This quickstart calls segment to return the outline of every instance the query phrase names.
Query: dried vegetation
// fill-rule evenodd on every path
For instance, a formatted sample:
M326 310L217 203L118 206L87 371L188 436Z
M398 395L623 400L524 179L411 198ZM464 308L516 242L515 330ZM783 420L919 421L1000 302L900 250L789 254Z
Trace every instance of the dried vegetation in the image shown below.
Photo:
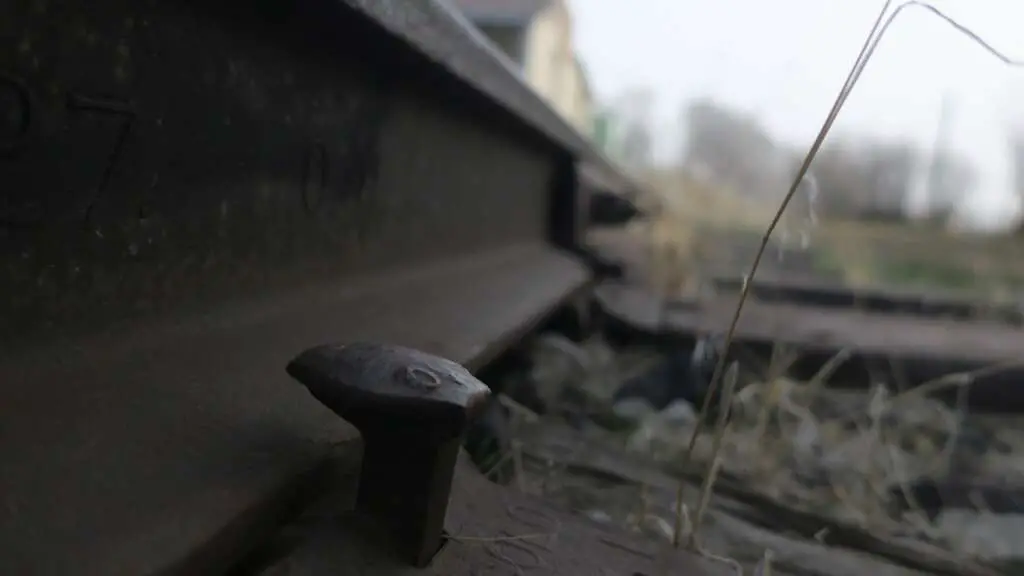
M870 570L885 573L993 574L980 560L1012 556L1014 543L966 522L951 522L923 511L908 486L917 479L945 477L964 468L1024 485L1024 433L968 414L963 402L950 406L929 396L941 388L968 390L972 374L956 374L908 391L895 382L871 381L868 393L841 392L828 387L831 372L848 358L850 351L842 351L808 382L788 379L786 370L800 352L776 346L768 366L728 366L723 353L711 386L724 386L722 406L712 424L708 403L697 409L681 401L659 412L638 407L625 413L611 403L611 389L649 360L643 352L615 353L599 341L581 347L550 337L537 343L535 382L543 382L552 404L572 397L571 409L591 416L586 426L575 429L536 415L510 401L521 435L514 458L523 490L540 492L590 514L595 520L621 523L722 562L738 573L855 574ZM930 12L1008 64L1017 64L927 3L911 1L890 10L887 2L831 111L780 207L772 212L679 174L658 174L654 183L666 196L660 216L634 231L646 237L653 285L665 297L698 293L706 284L701 265L713 257L721 230L748 235L763 228L766 215L774 212L746 278L755 276L777 227L786 225L784 215L832 124L884 32L898 14L910 6ZM726 339L729 347L749 287L746 283ZM893 565L875 565L850 549L883 557ZM990 515L985 502L977 500L975 516ZM850 241L850 226L838 226L846 243ZM632 462L621 470L614 462ZM760 533L753 525L771 528Z

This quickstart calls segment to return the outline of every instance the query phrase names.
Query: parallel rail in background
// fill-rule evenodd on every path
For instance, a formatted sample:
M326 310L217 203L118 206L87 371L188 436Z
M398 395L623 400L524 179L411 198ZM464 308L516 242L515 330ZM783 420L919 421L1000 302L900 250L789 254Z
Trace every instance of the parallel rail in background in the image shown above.
M606 188L629 194L634 187L535 95L499 57L441 3L422 0L334 0L235 2L97 0L90 2L15 0L0 5L0 279L5 291L0 303L0 467L0 572L14 574L217 573L239 558L254 539L267 532L337 442L354 434L286 378L282 366L295 352L323 341L369 338L407 344L479 367L589 285L591 275L577 257L586 223L586 189Z

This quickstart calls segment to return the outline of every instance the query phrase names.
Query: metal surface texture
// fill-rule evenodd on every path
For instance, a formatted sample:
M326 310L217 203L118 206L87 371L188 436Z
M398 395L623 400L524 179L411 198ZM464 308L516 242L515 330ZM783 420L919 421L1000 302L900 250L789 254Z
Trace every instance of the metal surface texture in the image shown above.
M0 574L76 574L82 576L121 574L219 574L277 524L296 495L309 495L308 482L316 480L319 464L337 441L353 438L357 433L285 376L282 367L295 352L318 342L365 339L398 343L452 359L476 371L588 284L584 267L544 246L523 247L312 287L284 296L236 302L211 312L141 325L0 360L3 387L0 492L11 505L0 508Z
M466 19L450 0L341 0L366 14L493 100L501 104L506 113L512 113L517 124L524 120L560 147L569 151L584 164L586 176L622 192L634 191L635 183L616 168L533 90L525 84L520 73L514 70L512 63L473 26Z
M457 363L405 347L362 342L319 346L305 351L289 363L287 372L306 387L312 395L338 415L359 429L364 448L355 511L363 519L380 522L389 528L399 545L396 551L401 558L418 567L426 567L442 545L442 533L451 492L453 474L463 439L471 423L480 416L490 393L490 389Z
M207 306L221 299L290 289L300 283L557 235L575 219L573 159L583 142L546 139L484 93L473 91L378 26L434 33L435 57L467 62L456 67L471 74L489 66L494 90L516 90L519 81L481 50L432 2L366 3L378 22L340 2L133 2L110 0L88 3L23 1L7 2L0 10L0 100L5 107L1 129L0 272L7 296L0 304L0 343L9 345L42 331L43 339L113 320ZM538 122L555 114L537 102Z
M581 141L439 5L415 0L386 2L94 1L15 0L0 4L0 284L0 423L0 495L0 574L219 574L302 493L333 444L355 433L288 381L279 368L296 351L322 342L368 338L414 347L478 369L590 283L587 269L562 249L572 250L581 225L576 162L590 155Z

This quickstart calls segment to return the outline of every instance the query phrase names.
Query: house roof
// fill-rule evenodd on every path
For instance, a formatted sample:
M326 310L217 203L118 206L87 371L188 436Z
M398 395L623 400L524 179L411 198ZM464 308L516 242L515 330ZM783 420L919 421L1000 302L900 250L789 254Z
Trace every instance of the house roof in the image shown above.
M537 14L548 6L552 0L448 0L470 20L475 23L506 24L526 24Z

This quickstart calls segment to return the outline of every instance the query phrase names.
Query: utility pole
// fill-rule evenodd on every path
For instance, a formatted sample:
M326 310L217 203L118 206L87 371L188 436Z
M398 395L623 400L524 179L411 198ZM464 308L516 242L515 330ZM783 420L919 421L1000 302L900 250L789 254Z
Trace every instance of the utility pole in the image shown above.
M952 113L952 100L948 90L943 95L940 106L937 127L928 165L926 170L924 183L925 203L929 216L936 207L935 203L937 199L935 194L936 188L936 180L940 158L946 150L946 145ZM947 202L951 199L941 198L941 202Z

